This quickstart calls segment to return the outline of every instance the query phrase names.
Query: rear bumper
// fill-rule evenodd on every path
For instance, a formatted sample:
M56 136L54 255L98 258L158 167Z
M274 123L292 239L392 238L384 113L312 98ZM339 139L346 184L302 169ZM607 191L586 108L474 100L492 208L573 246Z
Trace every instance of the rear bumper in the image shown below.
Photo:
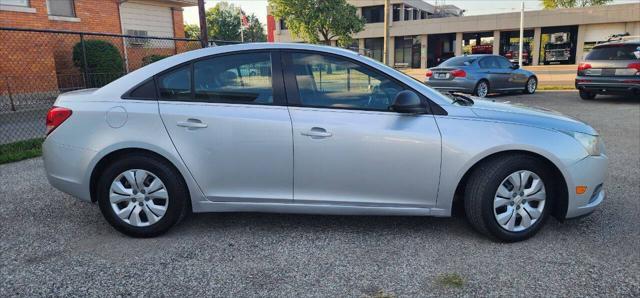
M454 91L466 93L473 93L476 85L477 80L472 80L465 78L456 78L449 80L440 80L429 78L425 83L426 85L436 89L440 91Z
M601 94L609 94L632 93L640 94L640 78L597 78L581 76L578 76L575 81L575 85L576 89Z
M50 184L57 189L81 200L86 201L91 201L89 185L86 180L87 174L87 170L92 159L96 155L95 151L83 148L61 144L54 141L52 137L48 137L43 144L43 157L46 176Z
M569 198L565 218L573 218L582 216L590 213L595 210L597 206L601 204L605 198L604 182L608 166L608 158L605 154L598 156L589 156L572 165L568 170L572 178L567 184L569 188ZM576 186L586 186L587 190L582 194L576 194Z

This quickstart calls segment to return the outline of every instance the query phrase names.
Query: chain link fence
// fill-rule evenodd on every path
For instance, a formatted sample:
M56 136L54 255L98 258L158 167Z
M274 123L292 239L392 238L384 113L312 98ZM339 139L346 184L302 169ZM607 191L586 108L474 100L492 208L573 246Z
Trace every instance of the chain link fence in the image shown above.
M174 38L154 37L51 30L38 30L0 27L0 56L2 60L0 67L0 145L44 136L46 112L60 93L80 89L101 87L129 72L169 56L200 48L201 44L199 40Z

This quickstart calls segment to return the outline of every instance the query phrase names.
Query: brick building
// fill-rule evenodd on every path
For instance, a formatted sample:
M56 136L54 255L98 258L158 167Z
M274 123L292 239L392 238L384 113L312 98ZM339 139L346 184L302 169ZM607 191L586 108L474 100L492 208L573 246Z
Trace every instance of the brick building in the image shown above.
M197 5L197 0L0 0L0 28L13 28L76 31L99 33L178 38L184 38L183 7ZM49 92L55 93L68 86L81 86L78 82L82 77L78 68L73 62L72 55L73 47L80 42L80 34L31 32L4 30L0 29L0 56L2 60L0 67L0 98L12 93L14 98L26 93ZM123 68L129 71L141 66L143 58L153 54L162 55L171 55L185 50L185 45L176 41L123 38L111 36L85 35L84 40L96 39L105 40L118 48L125 64Z

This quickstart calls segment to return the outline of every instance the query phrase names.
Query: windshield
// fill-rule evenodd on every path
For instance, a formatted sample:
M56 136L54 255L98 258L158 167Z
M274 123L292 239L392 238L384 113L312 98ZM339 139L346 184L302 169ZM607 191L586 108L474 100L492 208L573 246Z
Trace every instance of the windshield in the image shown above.
M591 50L586 57L586 60L640 60L640 45L630 45L613 45L603 46L597 47Z
M458 57L454 57L447 60L440 64L439 67L449 67L468 66L472 64L473 64L476 59L477 58L473 57L460 56Z

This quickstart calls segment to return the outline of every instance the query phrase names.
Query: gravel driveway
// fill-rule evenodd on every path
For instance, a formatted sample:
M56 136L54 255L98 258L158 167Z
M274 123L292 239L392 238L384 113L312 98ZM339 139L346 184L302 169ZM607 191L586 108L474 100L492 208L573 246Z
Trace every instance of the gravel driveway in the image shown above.
M120 234L105 223L96 205L80 202L50 187L45 178L40 158L0 166L0 296L141 296L356 296L438 296L443 295L490 296L640 296L640 100L631 101L613 97L600 97L595 101L581 101L575 92L539 92L534 95L498 96L495 100L517 102L554 109L590 123L603 135L610 158L610 171L605 185L608 197L599 210L588 217L561 223L551 219L538 235L528 241L512 244L495 243L472 231L463 218L365 217L256 214L208 214L194 215L162 237L151 239L133 239Z

